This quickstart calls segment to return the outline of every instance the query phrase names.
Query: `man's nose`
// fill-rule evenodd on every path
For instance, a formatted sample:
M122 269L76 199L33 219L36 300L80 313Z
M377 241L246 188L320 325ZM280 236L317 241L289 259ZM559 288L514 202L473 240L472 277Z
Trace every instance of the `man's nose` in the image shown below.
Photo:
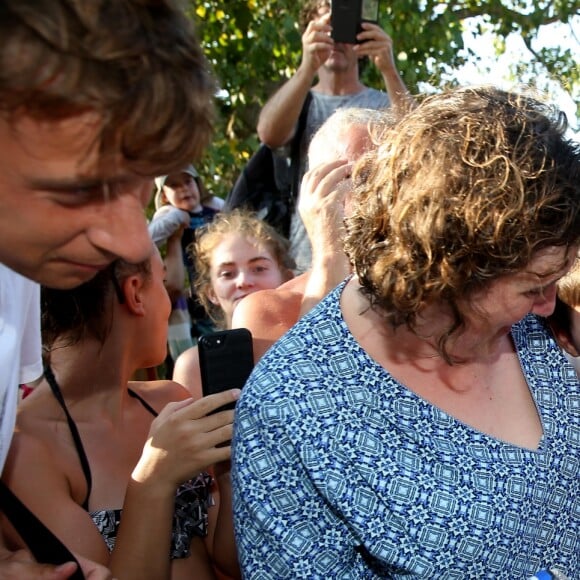
M152 247L152 241L148 230L143 208L143 200L147 198L140 193L136 194L126 193L108 200L102 206L96 223L90 227L87 234L92 244L100 250L131 263L138 263L145 260L151 255Z

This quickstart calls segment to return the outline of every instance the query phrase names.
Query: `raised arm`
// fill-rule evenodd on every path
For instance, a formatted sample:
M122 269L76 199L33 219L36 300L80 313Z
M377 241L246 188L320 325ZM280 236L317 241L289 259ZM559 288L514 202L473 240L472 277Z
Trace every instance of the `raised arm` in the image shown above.
M228 460L230 455L230 447L215 447L232 438L233 411L207 414L220 406L235 399L232 390L194 402L188 400L168 404L153 422L149 432L149 437L139 461L132 473L128 486L123 511L123 518L118 532L116 548L111 555L111 570L120 577L127 580L169 578L171 532L176 488L181 484L216 462ZM207 554L199 564L199 568L209 570ZM212 578L210 573L204 577L200 574L198 578ZM154 558L155 553L166 556Z
M399 73L395 62L392 39L379 25L368 22L362 22L363 31L356 37L362 42L353 48L359 57L368 56L381 73L385 86L393 107L397 113L404 112L415 106L415 102Z
M282 146L289 142L293 135L303 105L314 78L318 70L328 57L334 43L330 37L329 13L319 19L309 23L302 37L302 61L296 72L267 102L260 113L257 129L260 140L267 145L274 148Z
M166 280L165 285L172 304L184 293L186 276L182 253L181 243L181 239L183 232L183 228L181 228L167 240L166 253L164 261L166 270Z
M352 166L342 159L333 162L317 166L305 174L302 182L299 200L299 211L312 245L312 262L302 300L300 311L300 316L304 315L314 306L332 289L348 275L350 268L343 249L344 211L345 196L350 186L349 176Z

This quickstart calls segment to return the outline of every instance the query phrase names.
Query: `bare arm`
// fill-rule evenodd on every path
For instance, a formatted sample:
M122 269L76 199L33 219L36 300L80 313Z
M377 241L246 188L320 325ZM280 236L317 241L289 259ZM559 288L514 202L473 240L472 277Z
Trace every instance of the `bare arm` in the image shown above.
M176 382L180 384L188 390L194 400L202 399L203 395L199 362L199 357L197 345L186 350L180 354L175 362L172 379Z
M68 563L57 566L36 563L28 551L23 549L12 551L4 546L0 536L0 577L4 580L68 580L77 569L77 565L73 562ZM104 567L84 558L77 557L86 580L112 580L112 574Z
M293 135L303 105L314 78L318 70L328 57L333 45L330 35L329 15L325 15L321 19L310 22L302 37L302 61L295 74L270 98L261 111L257 128L258 135L261 141L267 145L274 148L282 146L289 142Z
M228 461L216 465L214 468L214 473L219 489L219 508L216 525L213 537L213 558L220 570L232 578L241 578L236 546L235 542L233 522L233 501L230 474L230 462Z
M71 482L64 472L61 461L53 455L50 447L36 437L23 432L17 432L14 436L3 474L4 481L35 515L72 551L103 565L107 565L109 554L104 542L88 513L73 499ZM8 541L17 546L22 546L20 538L7 522L3 521L3 529Z
M231 440L232 434L233 410L207 415L212 410L239 397L239 391L227 391L195 402L188 400L168 404L153 422L141 457L131 476L127 489L123 511L123 518L118 533L116 546L111 556L111 569L125 580L169 578L170 564L169 554L176 487L216 462L228 460L231 453L230 446L215 447L219 444Z
M166 273L166 280L165 285L171 301L173 303L183 294L185 282L185 267L183 261L181 245L181 239L183 232L183 228L167 239L167 246L165 259Z
M113 573L124 580L155 580L168 577L170 566L169 554L175 493L177 486L212 464L229 459L231 451L229 446L216 448L217 444L231 440L232 434L233 411L226 411L210 415L206 413L238 398L240 391L227 391L193 403L190 399L167 405L151 425L149 438L126 490L122 521L118 531L115 548L110 555L102 537L88 513L81 507L79 498L73 497L74 490L59 458L54 457L47 445L32 435L25 434L15 438L4 473L5 481L43 522L49 523L54 532L72 551L103 565L108 565ZM5 529L12 534L14 542L18 545L18 538L7 523Z
M345 197L351 185L350 176L351 166L342 159L330 163L319 165L305 174L302 182L298 208L312 245L312 262L302 300L300 311L300 316L304 315L314 306L332 289L346 277L350 270L349 264L343 249L344 227L344 211Z
M379 70L383 78L387 92L390 98L392 105L396 112L404 112L415 106L415 102L408 89L402 79L396 66L393 50L393 41L379 25L368 22L362 22L363 31L356 37L362 42L353 47L359 57L368 56Z

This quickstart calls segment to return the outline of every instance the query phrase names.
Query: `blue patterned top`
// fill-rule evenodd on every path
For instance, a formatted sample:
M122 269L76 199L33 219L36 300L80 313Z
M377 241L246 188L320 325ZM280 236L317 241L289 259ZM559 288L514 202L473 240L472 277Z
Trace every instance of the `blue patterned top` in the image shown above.
M237 407L233 453L234 525L245 579L321 578L488 579L514 580L528 578L540 569L554 568L575 579L580 579L578 526L580 518L579 468L580 419L580 384L575 373L539 319L530 315L511 329L524 372L540 414L544 432L538 450L532 451L492 438L456 420L401 385L363 351L343 321L339 303L343 283L293 328L260 361L245 387Z

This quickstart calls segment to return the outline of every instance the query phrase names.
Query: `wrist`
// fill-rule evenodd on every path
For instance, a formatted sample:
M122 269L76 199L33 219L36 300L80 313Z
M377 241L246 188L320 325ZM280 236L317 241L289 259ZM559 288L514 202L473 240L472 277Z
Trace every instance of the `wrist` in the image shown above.
M317 73L319 67L315 66L315 65L312 61L302 60L302 61L295 73L296 77L303 80L308 88L309 89L314 78Z
M166 465L160 464L150 458L142 456L131 473L131 477L130 481L132 485L143 493L155 495L162 495L166 493L174 493L177 483L167 479L168 470Z
M169 497L173 497L177 486L174 482L166 480L159 474L150 469L140 467L138 464L133 471L127 487L127 494L131 490L131 495L137 495L142 498L147 498L147 500L156 501Z

